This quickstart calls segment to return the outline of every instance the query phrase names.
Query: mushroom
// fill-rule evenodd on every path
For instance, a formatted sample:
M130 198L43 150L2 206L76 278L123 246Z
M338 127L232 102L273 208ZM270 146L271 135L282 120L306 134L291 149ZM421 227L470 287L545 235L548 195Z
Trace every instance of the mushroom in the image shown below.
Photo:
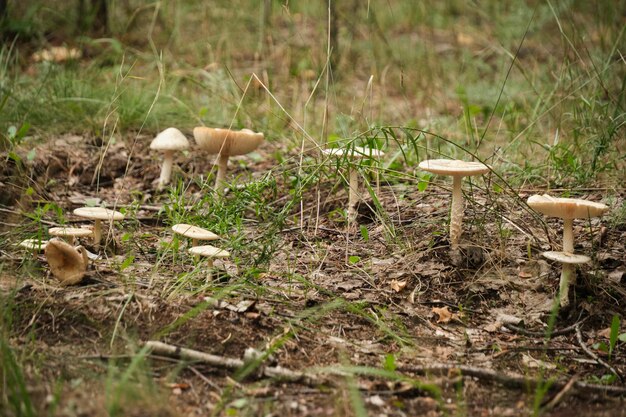
M230 252L208 245L204 245L202 246L196 246L189 248L189 252L197 256L202 256L208 258L207 262L207 266L212 269L213 265L213 259L218 258L226 258L230 256ZM210 269L207 278L207 282L211 281L212 278Z
M88 264L88 259L86 251L82 246L74 247L61 239L55 238L49 241L45 249L45 256L48 262L52 274L60 281L62 285L71 285L79 283L85 275Z
M610 208L603 204L580 199L566 198L557 198L545 195L534 195L528 198L527 203L533 209L545 215L552 217L562 218L564 222L563 227L563 252L546 252L542 253L543 257L562 263L562 270L559 287L559 299L561 307L565 307L569 305L569 287L571 283L574 283L576 278L574 265L588 262L590 259L583 255L574 255L573 219L588 219L592 217L600 217Z
M157 188L162 189L170 180L173 162L173 155L175 151L179 151L187 149L189 147L189 143L186 137L176 128L170 127L157 135L150 144L150 148L154 150L162 151L164 155L163 158L163 163Z
M48 242L47 240L35 239L26 239L16 245L32 251L33 257L37 257L38 253L44 250Z
M450 241L453 248L457 247L462 233L462 226L464 210L464 202L461 188L462 182L462 178L466 176L473 176L483 174L489 172L490 167L480 162L470 162L459 160L436 159L422 161L419 165L420 169L436 174L443 175L448 175L453 177L453 190L451 206L450 226Z
M359 190L358 171L353 161L359 159L381 158L385 153L377 149L355 146L348 149L338 148L331 148L322 150L322 154L340 159L346 157L348 161L349 195L347 213L348 222L350 223L356 220L356 207L359 197Z
M195 127L193 133L198 147L206 151L210 154L217 154L218 158L217 162L218 168L215 186L215 190L220 192L224 190L225 177L227 168L228 158L235 155L243 155L253 151L260 145L264 138L263 133L256 133L248 129L244 129L240 131L235 131L228 129L201 127Z
M102 220L108 220L112 222L118 220L123 220L125 216L121 213L116 211L101 207L82 207L74 210L73 213L80 217L95 220L93 231L93 236L94 246L98 249L101 239Z
M219 236L214 233L202 228L195 226L187 224L177 224L172 226L172 230L176 233L181 235L192 239L192 247L198 246L198 241L210 241L219 239Z
M70 244L73 244L76 238L91 236L93 236L93 230L89 228L60 227L53 227L48 230L48 233L52 236L56 237L63 238Z

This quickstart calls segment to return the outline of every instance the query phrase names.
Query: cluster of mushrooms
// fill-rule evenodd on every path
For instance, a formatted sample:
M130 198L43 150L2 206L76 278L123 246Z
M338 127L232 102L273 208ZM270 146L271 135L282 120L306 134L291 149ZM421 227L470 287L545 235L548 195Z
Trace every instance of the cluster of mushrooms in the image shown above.
M75 284L84 277L90 258L98 258L80 246L74 247L74 238L93 237L93 247L98 249L101 238L102 221L123 220L124 214L104 208L84 207L74 210L75 215L95 220L94 227L66 228L51 228L49 234L56 237L48 241L26 240L21 245L35 251L44 250L52 273L64 284ZM545 258L562 264L559 292L559 303L563 308L569 305L569 287L576 279L575 265L590 262L589 256L574 253L573 219L588 219L601 216L609 210L606 205L585 200L569 198L557 198L546 195L532 195L526 203L533 209L547 216L564 219L563 251L549 251L541 253ZM262 142L265 135L246 129L236 131L228 129L197 127L192 131L198 147L217 156L217 170L215 190L220 192L224 191L228 157L236 155L242 155L254 151ZM425 160L419 164L420 169L434 174L452 176L453 182L449 230L451 248L458 247L461 235L464 210L462 187L462 177L487 174L491 168L483 163L443 159ZM326 156L346 160L348 170L348 197L347 218L350 225L356 220L356 208L359 198L358 170L357 161L365 159L379 159L385 154L377 149L354 146L346 149L338 148L323 149L322 153ZM163 152L163 163L157 188L161 189L170 182L174 152L189 149L189 141L177 128L168 128L157 135L150 145L151 149ZM229 257L229 252L210 245L198 245L199 241L213 241L220 238L216 234L196 226L187 224L179 224L172 227L173 231L192 240L189 250L195 257L202 256L208 258L209 271L213 264L213 259ZM211 271L206 278L211 281Z

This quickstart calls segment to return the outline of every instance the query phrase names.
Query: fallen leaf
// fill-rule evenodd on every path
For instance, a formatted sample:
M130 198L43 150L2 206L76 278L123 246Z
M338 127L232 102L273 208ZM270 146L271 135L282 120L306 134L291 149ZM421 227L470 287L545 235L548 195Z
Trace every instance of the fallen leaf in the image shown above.
M405 280L399 280L393 279L390 284L392 289L397 293L401 291L406 287L407 283L407 281Z
M458 314L457 314L450 312L447 306L445 306L440 308L438 307L434 307L432 308L432 312L438 315L438 318L437 323L447 323L454 319L458 319Z
M536 359L531 356L527 354L522 354L522 361L525 366L529 368L531 368L555 369L556 365L555 364Z
M602 337L608 339L610 339L611 329L609 326L608 328L598 331L597 334L598 337Z

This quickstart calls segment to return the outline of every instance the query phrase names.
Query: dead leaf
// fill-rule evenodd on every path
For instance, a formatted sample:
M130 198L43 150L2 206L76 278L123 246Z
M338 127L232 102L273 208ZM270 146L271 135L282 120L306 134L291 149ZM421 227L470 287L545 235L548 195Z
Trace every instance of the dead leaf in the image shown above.
M609 328L604 329L597 332L597 336L600 337L608 339L610 339L611 330L610 326Z
M407 284L407 280L399 280L393 279L390 284L392 289L397 293L398 293L403 290L406 286Z
M536 359L531 356L527 354L522 354L522 361L525 366L529 368L531 368L555 369L556 365L555 364Z
M449 323L451 320L459 318L457 314L450 312L447 306L445 306L440 308L438 307L434 307L432 308L432 312L438 315L438 318L437 323Z

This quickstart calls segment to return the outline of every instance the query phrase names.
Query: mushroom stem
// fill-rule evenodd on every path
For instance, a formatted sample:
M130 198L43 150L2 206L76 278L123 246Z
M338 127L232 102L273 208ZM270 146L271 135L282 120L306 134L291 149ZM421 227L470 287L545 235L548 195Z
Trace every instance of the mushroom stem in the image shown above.
M347 214L349 223L355 221L357 216L356 209L356 205L359 197L358 192L359 181L358 180L358 170L353 166L348 166L349 182L349 197Z
M162 189L165 185L169 183L171 177L171 173L173 164L173 156L174 150L165 150L164 153L163 162L161 171L158 185L158 189Z
M93 236L94 246L96 249L99 248L101 240L101 231L102 227L101 222L103 222L99 219L95 219L95 222L93 230Z
M208 272L207 275L207 283L211 282L212 280L212 270L214 265L213 263L213 259L209 258L207 261Z
M573 234L573 219L569 219L565 218L563 228L563 251L569 253L574 253Z
M450 241L453 248L457 247L459 242L462 231L462 226L464 210L464 205L462 191L461 187L462 183L462 176L458 175L453 175L453 188L451 208L450 229Z
M561 307L567 307L569 304L569 286L576 282L576 274L575 265L563 263L562 268L562 272L560 277L559 290L559 299ZM563 251L567 253L574 253L573 236L573 219L569 219L565 218L563 228Z
M222 192L224 188L226 172L227 170L227 165L229 156L225 154L220 153L217 160L218 168L215 186L215 191Z
M198 246L198 239L196 238L192 238L192 247L194 247Z

